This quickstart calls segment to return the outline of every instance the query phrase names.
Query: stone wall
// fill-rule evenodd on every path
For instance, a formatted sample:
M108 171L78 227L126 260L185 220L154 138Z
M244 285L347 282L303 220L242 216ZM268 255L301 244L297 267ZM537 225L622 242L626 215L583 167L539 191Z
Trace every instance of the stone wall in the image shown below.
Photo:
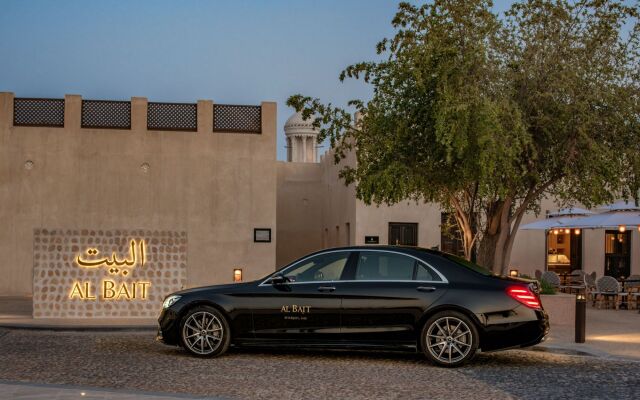
M132 230L122 229L105 230L97 229L35 229L33 241L34 259L34 287L33 306L35 318L139 317L156 317L160 311L162 302L165 296L184 287L187 281L187 258L188 242L187 233L183 231L165 231L136 229Z

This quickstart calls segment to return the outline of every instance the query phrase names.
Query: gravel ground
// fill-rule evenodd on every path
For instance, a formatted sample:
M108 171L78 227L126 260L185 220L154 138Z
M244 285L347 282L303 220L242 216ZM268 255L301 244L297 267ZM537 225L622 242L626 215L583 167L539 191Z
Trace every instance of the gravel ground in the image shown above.
M322 399L331 398L372 399L461 398L471 396L480 399L601 398L624 399L637 398L640 394L640 362L603 359L592 357L553 354L531 351L510 351L479 355L473 363L463 368L449 369L433 367L416 355L388 353L232 350L229 354L217 359L203 359L192 357L180 349L156 343L151 334L138 332L103 333L87 332L61 332L14 330L0 337L0 380L91 386L243 399Z

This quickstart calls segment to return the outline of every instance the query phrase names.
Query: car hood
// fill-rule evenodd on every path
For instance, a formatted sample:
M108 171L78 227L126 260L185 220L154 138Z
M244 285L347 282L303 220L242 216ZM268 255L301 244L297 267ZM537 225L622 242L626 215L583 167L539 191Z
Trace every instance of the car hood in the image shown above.
M216 285L205 286L186 289L176 292L172 293L174 295L184 295L195 294L203 292L216 293L222 293L224 292L240 290L248 286L254 285L256 282L245 282L241 283L237 283Z

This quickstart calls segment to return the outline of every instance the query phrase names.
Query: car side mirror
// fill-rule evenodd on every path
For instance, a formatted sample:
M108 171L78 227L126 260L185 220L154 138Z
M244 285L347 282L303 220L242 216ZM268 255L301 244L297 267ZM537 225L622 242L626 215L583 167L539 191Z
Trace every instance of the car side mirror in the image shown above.
M270 280L270 283L273 285L279 285L283 284L287 282L287 278L283 275L281 274L277 274L273 276L272 276Z

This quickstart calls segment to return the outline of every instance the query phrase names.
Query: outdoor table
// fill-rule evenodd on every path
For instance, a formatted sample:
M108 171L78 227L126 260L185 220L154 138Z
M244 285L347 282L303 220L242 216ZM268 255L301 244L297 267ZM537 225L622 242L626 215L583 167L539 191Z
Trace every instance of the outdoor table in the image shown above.
M623 278L619 278L618 280L621 284L622 286L621 291L625 293L625 285L628 283L636 283L640 282L640 279L631 279L631 280ZM628 308L628 300L629 296L625 296L625 300L623 303L621 300L620 306L624 305L627 310ZM637 312L640 313L640 310Z

